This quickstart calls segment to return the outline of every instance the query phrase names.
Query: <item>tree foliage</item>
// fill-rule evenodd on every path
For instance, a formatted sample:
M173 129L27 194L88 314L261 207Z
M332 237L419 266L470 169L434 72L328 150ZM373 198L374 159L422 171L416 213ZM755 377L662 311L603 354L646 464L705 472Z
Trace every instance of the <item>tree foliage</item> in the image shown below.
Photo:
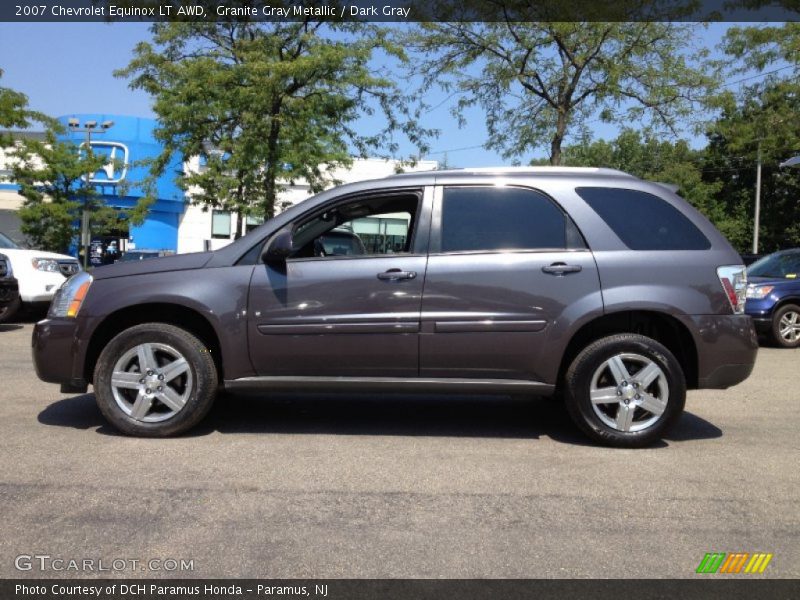
M305 180L315 192L332 183L330 169L351 164L351 146L360 155L381 150L394 154L398 146L394 137L399 131L424 151L427 132L417 126L410 99L389 75L373 71L369 62L377 51L400 61L406 57L401 47L389 42L381 30L370 25L330 24L315 21L259 23L243 20L219 21L212 23L157 23L152 26L153 42L138 44L133 61L117 75L131 78L131 87L151 93L159 123L155 136L164 144L164 152L153 166L153 174L162 173L172 154L203 157L202 172L183 175L178 182L193 193L196 203L237 211L240 219L243 215L273 216L277 194L286 183L299 179ZM365 136L357 131L356 121L376 110L383 112L385 126Z
M762 166L760 237L760 253L800 245L800 171L795 168L781 169L778 164L791 157L800 155L800 46L800 24L791 22L729 28L721 46L728 56L730 72L736 74L762 73L767 76L753 80L736 92L729 90L715 96L710 105L720 111L718 118L708 126L707 170L716 172L723 185L719 195L731 214L740 214L745 224L735 241L740 248L749 246L753 231L756 164L760 155Z
M762 166L759 252L770 252L781 248L800 246L800 168L780 168L779 164L790 157L800 155L800 90L795 82L783 80L751 88L736 101L728 98L719 119L714 123L709 135L709 145L706 152L708 170L717 174L723 184L718 196L727 204L729 212L742 214L747 225L735 241L740 248L748 245L753 233L754 203L756 184L756 165L760 155Z
M46 123L52 125L54 121L40 112L29 109L27 96L14 90L0 86L0 129L27 129L35 122ZM13 146L13 140L10 135L0 131L0 147ZM0 69L0 79L4 70Z
M463 119L465 109L475 105L484 108L489 137L487 147L498 150L507 158L521 157L547 144L551 164L560 165L562 146L570 133L593 116L608 122L629 123L640 121L673 132L678 129L680 119L687 119L695 102L705 95L716 79L692 66L687 56L693 52L693 60L703 59L704 51L694 51L686 42L691 39L695 25L666 22L516 22L508 18L500 22L467 22L423 23L406 37L407 43L425 56L418 69L424 76L426 86L440 85L458 97L455 113ZM518 2L500 2L501 7Z
M141 223L146 215L147 206L144 202L131 209L120 209L106 205L99 197L94 186L86 183L87 173L95 173L107 163L107 157L87 152L75 144L59 141L54 130L48 130L45 141L25 140L14 149L15 160L12 171L14 180L20 187L19 193L25 198L19 213L22 223L21 230L28 238L34 247L56 252L65 252L75 240L84 209L90 212L89 226L91 234L104 234L125 226L126 221L136 224Z

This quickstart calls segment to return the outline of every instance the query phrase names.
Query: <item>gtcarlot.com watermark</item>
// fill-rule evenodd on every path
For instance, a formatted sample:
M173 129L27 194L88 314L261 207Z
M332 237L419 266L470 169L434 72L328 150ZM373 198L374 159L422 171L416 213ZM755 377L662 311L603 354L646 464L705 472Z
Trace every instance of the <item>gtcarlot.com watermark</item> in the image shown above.
M146 559L132 558L73 558L43 554L21 554L15 557L14 566L19 571L48 572L118 573L145 572L193 572L195 568L194 559L170 558L150 558Z

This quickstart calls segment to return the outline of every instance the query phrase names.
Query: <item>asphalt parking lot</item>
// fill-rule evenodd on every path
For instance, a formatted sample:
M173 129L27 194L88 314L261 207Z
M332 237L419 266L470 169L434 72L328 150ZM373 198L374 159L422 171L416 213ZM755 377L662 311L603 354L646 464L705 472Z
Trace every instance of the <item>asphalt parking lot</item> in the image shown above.
M177 439L149 440L122 437L104 423L91 394L60 394L57 387L36 379L30 357L31 323L0 326L0 577L85 576L92 573L17 571L14 557L35 554L72 559L193 560L193 572L124 570L122 576L325 578L443 577L691 577L706 552L767 552L775 554L763 577L800 577L800 434L799 350L762 349L752 378L732 390L690 392L684 416L671 436L660 446L643 450L606 449L588 444L555 401L501 397L340 396L287 395L223 397L197 432Z

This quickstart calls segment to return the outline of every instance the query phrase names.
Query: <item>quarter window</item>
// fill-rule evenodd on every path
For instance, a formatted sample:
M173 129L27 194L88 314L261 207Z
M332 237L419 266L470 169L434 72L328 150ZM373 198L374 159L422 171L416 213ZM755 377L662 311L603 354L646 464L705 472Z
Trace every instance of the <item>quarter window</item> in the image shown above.
M567 230L571 223L560 209L552 201L542 194L533 190L509 187L448 187L443 190L441 237L441 252L484 251L542 249L563 249L567 247Z
M633 250L702 250L710 248L710 242L698 228L682 213L666 201L652 194L636 190L614 188L585 187L576 189L576 193L600 216L626 246Z

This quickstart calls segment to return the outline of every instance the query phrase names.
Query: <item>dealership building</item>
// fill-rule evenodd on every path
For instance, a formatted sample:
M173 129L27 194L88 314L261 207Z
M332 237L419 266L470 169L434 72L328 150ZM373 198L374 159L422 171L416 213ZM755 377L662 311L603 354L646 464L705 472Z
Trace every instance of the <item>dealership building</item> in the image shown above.
M203 166L198 157L185 158L176 156L155 183L155 200L142 224L109 235L121 250L150 249L181 253L216 249L229 243L235 236L236 216L226 211L204 208L191 202L192 190L185 192L177 185L177 177L188 170L202 170ZM93 175L92 181L106 205L123 208L132 207L145 195L143 184L149 173L146 161L160 155L162 147L154 134L156 123L154 119L108 114L80 114L58 118L65 128L60 140L80 145L91 144L93 153L106 155L109 163ZM14 214L23 202L11 175L11 159L0 151L0 229L14 238L19 238L19 221ZM349 169L339 168L332 171L332 178L346 183L385 177L396 172L400 165L399 161L379 159L355 159ZM285 187L275 205L281 210L310 196L309 186L301 180ZM419 161L412 167L405 165L404 170L432 170L438 166L437 161ZM260 224L254 218L246 218L243 226L248 229ZM90 134L86 130L86 123L92 125Z

